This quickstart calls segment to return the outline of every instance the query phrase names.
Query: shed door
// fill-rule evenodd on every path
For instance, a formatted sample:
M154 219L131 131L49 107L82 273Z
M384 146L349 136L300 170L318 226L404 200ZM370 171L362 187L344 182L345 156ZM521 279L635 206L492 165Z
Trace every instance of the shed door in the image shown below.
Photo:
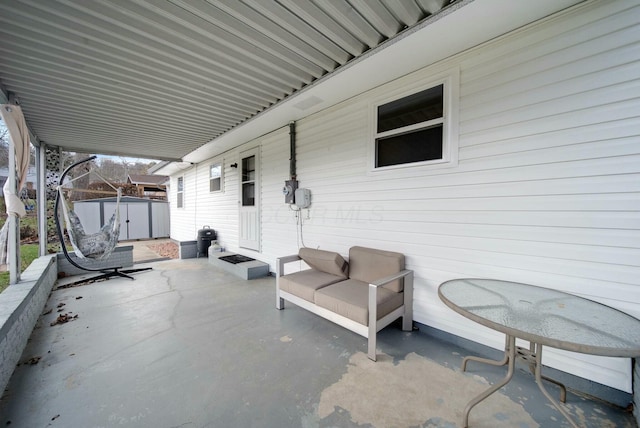
M239 247L260 251L260 215L259 208L260 204L259 197L260 192L259 175L259 152L257 148L241 153L241 170L239 187L240 191L239 234Z
M149 203L121 203L119 207L120 211L120 227L119 240L146 239L150 238L149 207ZM105 216L105 222L109 219L115 210L116 202L109 202L104 204Z
M150 238L149 215L149 203L129 203L127 204L123 204L127 206L127 217L125 221L127 228L127 239L146 239Z

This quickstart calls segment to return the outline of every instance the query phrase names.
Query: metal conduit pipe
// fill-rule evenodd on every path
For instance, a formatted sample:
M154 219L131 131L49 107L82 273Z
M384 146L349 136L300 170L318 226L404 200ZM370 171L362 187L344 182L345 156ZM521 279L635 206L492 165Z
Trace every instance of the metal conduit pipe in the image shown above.
M290 176L292 180L296 180L296 138L295 121L289 121L290 137Z

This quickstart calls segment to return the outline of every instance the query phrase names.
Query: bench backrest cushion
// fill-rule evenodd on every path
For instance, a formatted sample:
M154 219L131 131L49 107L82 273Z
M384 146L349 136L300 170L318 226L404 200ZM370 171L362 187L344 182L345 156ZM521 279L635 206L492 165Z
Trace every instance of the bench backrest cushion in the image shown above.
M349 265L339 253L309 248L300 248L298 255L301 259L307 263L311 268L347 279L349 275Z
M355 246L351 248L349 252L349 272L350 278L359 280L368 283L395 274L405 269L405 260L404 255L400 253ZM397 292L403 292L403 281L399 279L383 286L388 289Z

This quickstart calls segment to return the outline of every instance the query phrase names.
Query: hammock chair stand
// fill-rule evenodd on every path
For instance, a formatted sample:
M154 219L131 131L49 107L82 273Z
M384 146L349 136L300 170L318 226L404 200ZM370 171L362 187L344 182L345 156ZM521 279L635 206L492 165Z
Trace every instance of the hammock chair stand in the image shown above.
M153 268L142 268L121 270L123 266L117 266L105 268L88 268L77 263L70 255L66 247L63 230L59 216L59 209L61 201L61 190L59 190L56 195L54 210L54 218L57 232L61 245L64 256L70 264L81 270L89 272L99 272L102 274L93 277L65 285L64 288L78 285L82 283L94 282L103 280L107 280L113 277L120 277L135 280L129 274L138 272L151 270ZM60 177L58 186L60 189L67 174L74 168L79 165L92 160L98 156L92 156L74 163L65 169Z

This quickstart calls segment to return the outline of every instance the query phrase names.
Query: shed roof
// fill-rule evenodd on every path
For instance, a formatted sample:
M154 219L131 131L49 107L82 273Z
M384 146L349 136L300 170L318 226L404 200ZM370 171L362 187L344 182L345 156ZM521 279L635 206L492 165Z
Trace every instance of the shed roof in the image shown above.
M154 175L132 174L128 174L128 182L132 184L144 184L155 185L155 186L164 184L168 178L167 176L159 175Z
M167 201L161 200L152 199L135 197L127 196L122 196L120 200L121 203L168 203ZM82 200L74 201L74 203L93 203L114 202L118 201L116 197L109 197L105 198L86 199Z

